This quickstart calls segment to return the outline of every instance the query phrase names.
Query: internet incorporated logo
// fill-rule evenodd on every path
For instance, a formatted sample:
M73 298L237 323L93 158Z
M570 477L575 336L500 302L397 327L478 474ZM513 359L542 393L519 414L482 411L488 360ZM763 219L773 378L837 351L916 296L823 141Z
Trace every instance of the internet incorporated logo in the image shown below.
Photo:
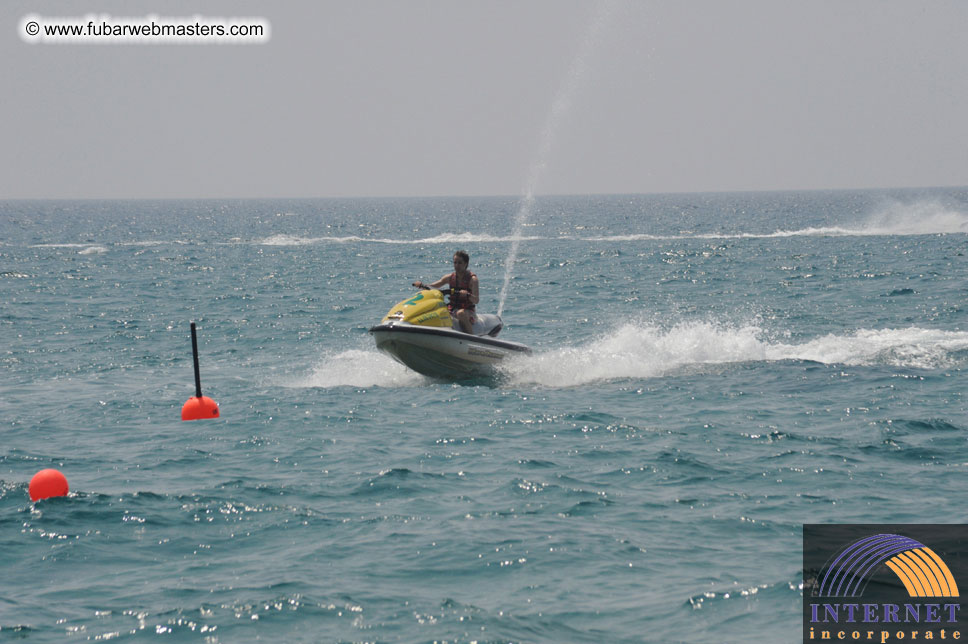
M960 595L957 580L963 573L968 526L936 525L871 526L853 525L804 525L804 641L922 642L960 640L962 633Z

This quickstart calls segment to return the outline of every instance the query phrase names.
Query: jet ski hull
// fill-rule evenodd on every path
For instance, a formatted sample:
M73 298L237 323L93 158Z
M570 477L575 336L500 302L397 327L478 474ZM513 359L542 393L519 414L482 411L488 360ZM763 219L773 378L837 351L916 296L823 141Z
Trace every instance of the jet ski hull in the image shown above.
M530 348L520 343L501 340L487 336L477 336L450 329L415 325L404 322L390 321L368 329L376 342L377 348L411 369L432 378L453 380L494 375L496 366L508 358L531 353Z

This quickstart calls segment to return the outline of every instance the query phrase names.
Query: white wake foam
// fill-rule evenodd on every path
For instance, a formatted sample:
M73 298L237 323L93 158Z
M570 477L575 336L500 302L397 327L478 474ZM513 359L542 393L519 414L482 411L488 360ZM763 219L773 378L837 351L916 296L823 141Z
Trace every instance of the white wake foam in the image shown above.
M828 335L797 345L776 344L771 346L768 359L778 360L789 359L814 361L829 364L842 364L850 366L861 366L881 364L899 367L928 369L952 367L957 363L957 358L951 354L968 350L968 333L964 332L910 327L902 329L862 329L848 335Z
M311 374L283 385L294 387L310 387L329 388L346 386L353 387L370 387L374 386L399 387L419 386L428 382L424 377L411 371L374 349L370 350L349 350L329 355L324 355Z
M942 368L951 366L959 360L953 353L968 350L968 332L948 331L917 328L872 330L864 329L842 335L832 334L797 344L773 341L756 325L734 327L705 322L690 322L663 329L647 325L627 324L585 345L543 352L508 363L505 370L511 384L556 387L570 387L611 380L661 377L694 365L715 365L733 363L791 360L807 360L821 363L860 366L881 364L907 368Z

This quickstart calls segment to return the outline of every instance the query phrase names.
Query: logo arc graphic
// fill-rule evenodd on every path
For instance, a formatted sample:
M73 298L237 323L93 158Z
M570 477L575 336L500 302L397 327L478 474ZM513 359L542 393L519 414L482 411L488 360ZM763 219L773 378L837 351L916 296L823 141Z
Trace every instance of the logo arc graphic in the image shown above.
M893 534L878 534L855 541L845 547L836 555L823 576L816 595L822 597L861 596L870 578L881 565L886 565L899 579L911 597L959 597L957 585L948 567L936 553L922 543L905 536Z

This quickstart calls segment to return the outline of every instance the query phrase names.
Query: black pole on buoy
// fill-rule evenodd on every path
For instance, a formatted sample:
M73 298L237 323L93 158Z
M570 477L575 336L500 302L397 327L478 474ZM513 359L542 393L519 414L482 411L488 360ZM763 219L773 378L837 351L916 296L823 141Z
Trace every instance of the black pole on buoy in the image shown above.
M202 398L202 393L200 381L200 375L198 351L197 341L196 326L195 322L191 322L191 333L194 370L196 393L197 398Z
M184 421L216 418L220 416L218 405L215 401L202 395L200 380L200 374L196 324L191 321L191 335L196 395L188 400L183 406L181 416Z

